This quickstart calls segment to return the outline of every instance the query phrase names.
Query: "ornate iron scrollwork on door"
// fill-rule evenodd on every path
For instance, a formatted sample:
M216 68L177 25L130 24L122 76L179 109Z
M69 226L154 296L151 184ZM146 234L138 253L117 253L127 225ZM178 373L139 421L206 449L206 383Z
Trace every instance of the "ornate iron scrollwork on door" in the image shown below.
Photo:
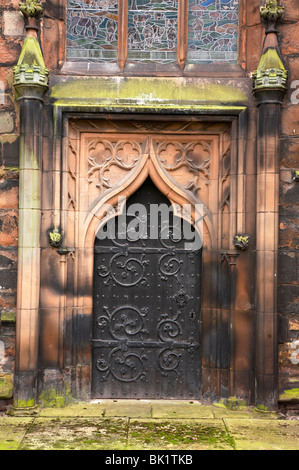
M146 285L146 279L144 276L145 270L145 266L148 265L149 261L145 259L145 255L141 255L140 260L136 257L129 257L129 253L121 252L114 255L111 259L108 267L102 264L96 268L100 277L106 278L105 283L106 285L111 279L120 286L129 287L135 286L139 284Z
M183 398L198 397L200 388L200 346L199 342L200 314L200 277L201 251L191 252L185 248L185 241L182 236L174 238L171 225L169 231L169 237L162 237L163 229L158 230L156 239L147 238L133 239L129 236L117 238L122 228L117 226L116 238L112 240L98 240L95 245L93 339L93 396L104 397L170 397ZM146 205L165 200L150 180L132 198L131 205L137 200ZM189 311L195 312L191 320ZM147 220L148 229L151 221Z

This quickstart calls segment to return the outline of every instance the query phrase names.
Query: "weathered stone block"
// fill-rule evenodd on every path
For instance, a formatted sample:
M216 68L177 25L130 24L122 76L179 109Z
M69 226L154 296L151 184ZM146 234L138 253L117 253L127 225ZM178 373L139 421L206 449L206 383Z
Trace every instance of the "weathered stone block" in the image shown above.
M0 174L0 209L17 209L18 207L18 180L8 179L7 180L5 172L3 177L2 179Z
M13 390L12 375L10 374L4 373L0 373L0 399L8 399L12 398L13 394Z
M19 163L19 137L16 135L6 135L8 136L3 136L2 140L3 142L3 158L5 166L10 168L13 167L18 167Z
M17 247L2 247L0 251L0 264L1 268L11 269L12 268L17 268Z
M280 225L279 242L280 248L284 251L296 251L299 247L299 223L298 210L296 205L290 205L281 206L280 211L280 220L279 227Z
M12 210L0 210L0 245L5 246L17 246L18 230L18 218L17 213Z
M4 36L22 36L24 32L24 19L22 13L18 11L4 11L3 14L3 30Z
M299 309L299 285L294 285L286 284L284 285L278 286L278 310L285 315L293 315L298 313Z
M10 290L15 291L17 286L17 271L12 269L7 270L5 269L0 269L0 288L4 290Z
M13 115L9 112L5 111L0 111L0 133L9 133L13 132L15 124Z
M285 136L281 141L281 151L280 149L281 158L280 156L281 163L284 167L292 169L299 169L299 137Z
M299 199L298 182L292 181L293 182L286 184L285 182L281 187L281 196L280 200L282 204L299 204Z
M298 265L298 260L296 252L280 252L278 258L278 281L284 283L296 283L298 280L298 271L297 273Z
M294 22L294 24L289 23L282 25L280 30L281 32L282 41L281 46L281 51L283 55L287 55L298 54L299 50L299 45L298 26L296 22Z
M21 42L23 38L19 37L14 40L7 40L0 38L0 48L1 50L0 63L4 65L5 66L11 65L15 65L21 51Z

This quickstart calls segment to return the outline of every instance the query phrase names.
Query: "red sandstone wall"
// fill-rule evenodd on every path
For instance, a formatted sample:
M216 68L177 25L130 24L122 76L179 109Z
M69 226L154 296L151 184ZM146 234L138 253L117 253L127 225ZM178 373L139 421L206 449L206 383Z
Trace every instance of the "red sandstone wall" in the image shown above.
M6 0L1 8L0 37L0 377L8 377L5 373L12 373L14 365L15 333L14 320L16 305L17 263L18 225L18 176L19 154L19 139L18 106L15 102L13 84L13 73L12 68L15 64L20 53L23 39L24 22L21 14L18 10L18 1L10 1ZM5 360L1 355L1 347L5 349ZM0 397L0 410L1 408L1 395Z
M285 66L289 71L289 88L282 111L281 152L280 223L278 283L278 307L280 316L279 333L281 343L280 348L280 372L281 388L299 388L299 353L296 360L294 352L299 349L293 342L299 338L299 212L299 182L293 182L294 170L299 170L299 15L298 0L283 0L286 10L284 23L280 28L280 42Z

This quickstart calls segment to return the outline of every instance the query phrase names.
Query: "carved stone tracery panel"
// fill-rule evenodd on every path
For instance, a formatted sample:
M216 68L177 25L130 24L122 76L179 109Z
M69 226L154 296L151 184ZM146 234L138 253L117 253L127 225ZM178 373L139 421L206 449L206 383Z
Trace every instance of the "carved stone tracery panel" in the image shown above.
M209 142L195 139L195 140L187 143L162 141L161 143L156 143L156 151L159 161L164 169L168 172L183 189L192 191L196 194L201 188L201 184L208 184L210 175L211 149Z
M138 141L122 139L116 142L107 140L98 139L90 141L87 148L89 169L87 175L88 182L96 185L102 194L107 189L111 189L122 181L125 177L136 165L144 151L142 145Z
M68 178L64 190L67 195L64 210L78 212L78 222L86 228L78 228L79 238L77 243L84 246L84 238L93 217L101 218L103 214L99 209L102 203L108 203L117 208L117 194L127 197L135 191L149 175L162 192L173 202L181 205L188 203L193 205L202 203L208 237L213 238L216 244L221 250L221 230L229 230L226 216L230 211L231 185L230 170L231 166L230 125L215 123L139 120L134 121L78 120L69 126L69 148L67 168ZM65 243L74 246L74 240L68 240L68 234ZM224 239L232 238L233 234L225 233ZM62 231L67 232L66 225Z

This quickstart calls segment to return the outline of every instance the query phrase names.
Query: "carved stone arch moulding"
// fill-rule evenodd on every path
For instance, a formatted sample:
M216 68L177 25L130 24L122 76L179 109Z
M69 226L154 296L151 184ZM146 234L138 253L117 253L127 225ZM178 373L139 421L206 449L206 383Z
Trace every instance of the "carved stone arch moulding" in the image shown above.
M236 206L235 194L231 194L231 169L236 167L236 151L231 148L231 122L210 123L187 121L159 121L139 119L127 121L123 119L113 121L103 119L93 120L69 120L67 151L63 157L63 167L61 186L63 206L56 207L55 213L60 215L60 220L53 225L60 225L63 235L63 244L65 248L93 247L96 227L104 216L109 218L109 208L113 207L116 216L121 208L116 206L121 198L127 198L139 188L148 176L175 207L192 206L192 223L197 222L197 230L202 220L203 232L202 237L204 246L209 250L231 249L234 228L236 224L231 208ZM199 215L193 211L201 206Z
M155 185L169 200L172 204L176 214L184 218L194 226L202 240L204 236L202 228L204 223L209 238L205 237L205 243L208 245L213 241L211 216L208 209L203 203L198 195L182 185L179 185L168 170L172 170L175 166L167 168L167 164L163 167L160 154L155 150L160 150L150 136L145 148L139 147L140 155L131 166L126 162L119 163L110 166L108 161L104 162L100 165L95 166L95 161L92 162L93 169L89 171L89 176L96 169L98 172L98 179L102 179L102 170L107 163L107 172L112 179L118 180L115 184L111 186L104 182L107 189L103 191L99 199L97 198L88 210L85 221L84 228L86 235L84 242L84 246L93 246L95 236L96 232L100 226L107 222L109 218L114 217L122 213L124 208L125 202L143 183L149 176ZM182 163L183 170L180 175L182 177L190 171L186 163ZM129 142L133 149L137 149L139 145L135 142ZM189 180L187 184L189 187L195 186L195 181ZM118 171L126 173L122 179ZM191 170L191 174L193 180L198 179L193 175ZM124 145L129 146L128 141ZM162 148L165 149L165 141ZM98 183L97 187L103 186ZM180 168L180 164L176 165Z

